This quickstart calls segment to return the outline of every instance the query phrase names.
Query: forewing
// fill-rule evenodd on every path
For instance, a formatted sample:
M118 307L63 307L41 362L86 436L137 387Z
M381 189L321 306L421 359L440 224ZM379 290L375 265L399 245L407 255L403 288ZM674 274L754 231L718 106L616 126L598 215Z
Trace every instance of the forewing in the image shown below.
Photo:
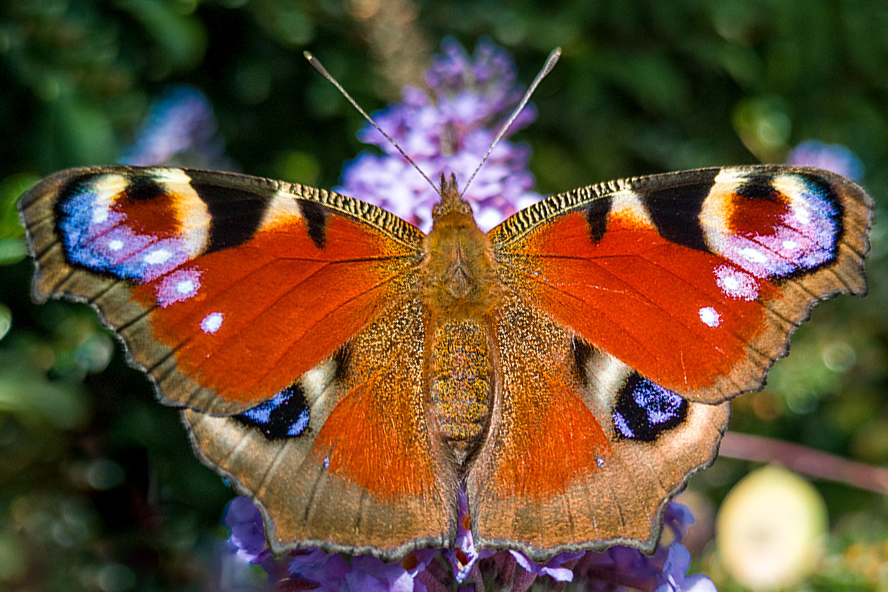
M216 417L193 410L183 411L196 450L205 462L230 478L236 488L255 499L266 517L266 532L274 550L281 552L295 548L318 547L327 551L370 552L389 560L421 546L450 546L455 539L457 479L438 439L430 437L424 406L423 352L428 313L420 301L407 299L387 310L353 340L292 384L286 396L233 417Z
M872 222L872 200L858 185L831 172L801 167L757 166L698 170L619 181L553 196L513 216L490 233L500 278L510 288L545 311L587 341L638 371L642 376L691 400L714 403L760 387L773 360L786 354L789 336L818 300L842 293L865 294L863 259L869 248L868 235Z
M241 175L160 168L102 167L63 171L42 181L21 198L20 212L38 268L34 289L37 300L66 296L92 304L125 343L133 365L149 373L164 401L219 414L239 412L273 397L355 335L395 299L416 289L413 271L422 257L422 233L382 209L329 192Z
M467 489L475 545L481 548L514 548L542 563L558 552L579 549L603 549L617 543L652 551L659 537L665 505L684 485L691 474L713 462L730 413L729 404L713 405L689 402L640 376L637 372L561 327L546 314L512 293L504 297L490 324L498 346L501 379L488 436L468 474Z

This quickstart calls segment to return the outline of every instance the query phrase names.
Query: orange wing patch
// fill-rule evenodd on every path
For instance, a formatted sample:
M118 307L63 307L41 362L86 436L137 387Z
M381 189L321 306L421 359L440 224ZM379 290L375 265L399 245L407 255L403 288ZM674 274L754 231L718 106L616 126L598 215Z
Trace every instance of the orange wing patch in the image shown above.
M428 314L422 305L415 301L386 313L348 345L346 375L341 388L345 394L320 427L312 452L312 459L325 465L330 473L362 487L380 499L388 500L422 496L436 489L443 469L433 459L445 458L439 445L430 438L424 407L424 327Z
M562 494L574 481L582 481L604 463L609 454L609 443L595 416L580 398L578 382L569 374L572 364L570 339L566 334L512 297L506 297L491 327L499 346L501 381L499 403L491 420L489 435L476 464L485 474L483 480L491 496L503 499L518 497L540 503Z
M766 312L763 304L774 291L770 284L762 283L756 299L728 298L718 284L719 275L738 270L717 256L685 248L663 239L654 228L639 226L620 217L615 218L597 244L590 241L588 227L579 213L572 213L533 234L524 245L523 267L510 269L521 273L521 280L505 273L506 281L530 292L564 324L666 388L686 392L703 388L743 359L748 344L763 325Z
M176 289L183 277L194 294L160 310L152 317L151 328L154 338L176 351L178 370L228 401L249 406L279 391L354 335L384 308L391 299L407 288L404 275L415 262L405 251L385 253L395 250L356 221L336 215L328 223L325 249L317 249L301 222L260 233L237 249L228 249L209 254L167 276L135 288L134 295L146 308Z

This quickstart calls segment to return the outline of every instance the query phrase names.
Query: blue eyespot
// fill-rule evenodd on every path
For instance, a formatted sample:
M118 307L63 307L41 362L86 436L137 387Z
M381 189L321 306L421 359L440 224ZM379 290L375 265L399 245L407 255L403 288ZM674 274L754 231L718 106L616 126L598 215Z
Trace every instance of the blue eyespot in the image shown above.
M267 401L233 417L242 424L256 428L261 431L267 439L273 440L291 437L297 437L303 434L309 426L310 416L304 393L298 384L294 383Z
M623 438L647 442L652 442L666 432L680 425L686 419L688 403L681 396L642 377L636 373L632 375L621 390L612 416L617 435Z

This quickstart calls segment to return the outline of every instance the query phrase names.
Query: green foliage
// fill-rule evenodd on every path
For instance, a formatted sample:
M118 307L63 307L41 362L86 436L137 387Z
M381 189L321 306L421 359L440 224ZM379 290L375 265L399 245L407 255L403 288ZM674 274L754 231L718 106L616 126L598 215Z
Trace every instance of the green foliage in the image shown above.
M888 7L874 0L787 2L775 0L590 1L512 2L507 8L488 1L389 3L371 15L362 2L242 0L1 0L0 5L0 337L0 587L49 590L202 590L218 582L219 518L230 491L194 458L176 411L156 404L146 379L125 366L120 347L86 307L59 302L37 307L28 298L31 271L13 202L35 179L68 166L112 163L131 142L152 98L171 83L190 83L209 95L228 153L244 172L333 187L343 164L363 150L355 135L363 120L302 60L301 51L310 48L369 111L385 106L397 84L389 75L394 47L415 59L414 78L445 35L454 35L470 49L481 36L490 37L515 55L523 81L529 81L553 46L562 45L565 57L534 97L540 119L519 137L532 147L539 192L548 193L617 177L710 165L781 161L792 147L805 139L844 144L865 163L865 184L881 205L888 194ZM822 308L794 341L794 356L776 367L767 391L739 399L732 428L787 440L874 465L888 465L888 295L885 232L876 227L870 261L871 295L864 301L843 298ZM819 481L831 518L830 558L807 589L877 590L888 586L884 572L871 567L887 561L888 513L883 496ZM723 459L693 483L717 501L749 468L738 460ZM706 561L718 580L717 561L707 552Z

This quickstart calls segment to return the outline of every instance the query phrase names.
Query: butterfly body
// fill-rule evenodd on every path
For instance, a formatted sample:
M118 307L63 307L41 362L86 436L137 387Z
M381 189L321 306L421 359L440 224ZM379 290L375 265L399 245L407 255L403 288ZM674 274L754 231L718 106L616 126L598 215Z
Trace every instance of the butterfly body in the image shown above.
M786 353L789 336L818 300L842 293L865 293L863 266L872 219L872 200L859 186L830 172L794 167L762 166L706 169L604 183L549 197L484 234L451 181L443 186L429 235L377 207L331 192L233 174L158 168L102 167L64 171L43 181L21 198L20 211L38 267L34 290L37 299L65 296L91 303L126 345L132 364L149 374L163 403L179 406L199 457L255 500L264 513L270 545L277 551L314 546L329 551L369 552L391 560L421 546L451 546L456 538L458 492L465 489L476 547L519 549L538 561L568 549L601 549L617 542L650 551L658 540L663 508L695 472L712 462L729 416L729 398L760 387L772 362Z
M461 199L453 178L449 184L442 181L442 203L434 210L432 227L426 242L427 259L425 280L421 285L429 312L431 338L425 351L430 407L438 433L450 446L459 465L463 465L486 429L493 404L493 391L495 387L494 356L495 345L491 341L488 314L496 306L501 287L494 273L489 241L474 220L470 206Z

